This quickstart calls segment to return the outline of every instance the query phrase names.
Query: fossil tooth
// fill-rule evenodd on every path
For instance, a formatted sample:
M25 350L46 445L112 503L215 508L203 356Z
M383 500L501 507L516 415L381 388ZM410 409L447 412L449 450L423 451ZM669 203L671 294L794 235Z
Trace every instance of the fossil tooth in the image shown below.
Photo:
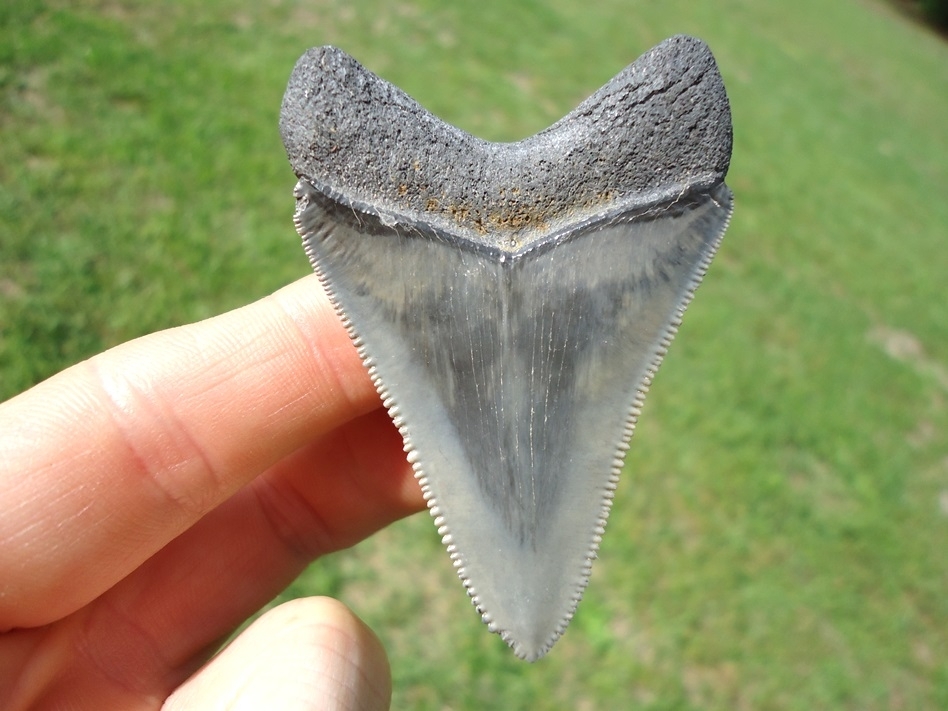
M519 657L533 661L544 655L564 631L587 584L625 454L648 385L726 229L732 209L732 194L724 183L731 152L730 112L722 80L707 45L679 35L649 51L552 127L517 143L488 143L440 121L397 88L374 75L338 49L326 47L306 51L291 75L281 111L281 133L297 182L295 223L311 262L347 326L405 444L441 536L464 585L489 629L500 634Z

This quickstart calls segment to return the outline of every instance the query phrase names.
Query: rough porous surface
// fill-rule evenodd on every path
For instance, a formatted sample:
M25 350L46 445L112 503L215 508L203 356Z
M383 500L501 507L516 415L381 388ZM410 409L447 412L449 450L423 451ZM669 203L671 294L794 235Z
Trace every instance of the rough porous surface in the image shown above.
M346 203L368 205L396 221L400 218L467 235L499 247L535 240L581 213L595 214L601 209L627 203L642 205L667 203L687 190L704 189L724 181L731 153L730 111L723 83L708 46L694 38L677 35L646 53L560 121L534 136L515 143L493 143L478 139L438 119L399 89L371 73L342 51L332 47L312 48L300 58L290 78L281 112L281 133L295 174Z

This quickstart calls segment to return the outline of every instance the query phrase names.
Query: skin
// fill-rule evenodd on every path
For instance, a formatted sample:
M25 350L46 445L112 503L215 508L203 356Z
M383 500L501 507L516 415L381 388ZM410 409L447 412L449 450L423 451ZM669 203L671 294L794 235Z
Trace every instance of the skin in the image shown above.
M311 275L256 303L206 321L146 336L81 362L0 406L0 707L7 709L324 709L388 709L392 685L384 651L375 635L339 602L325 598L299 599L268 612L208 663L208 658L237 626L283 589L312 559L352 545L398 518L425 507L402 449L402 443L318 281Z

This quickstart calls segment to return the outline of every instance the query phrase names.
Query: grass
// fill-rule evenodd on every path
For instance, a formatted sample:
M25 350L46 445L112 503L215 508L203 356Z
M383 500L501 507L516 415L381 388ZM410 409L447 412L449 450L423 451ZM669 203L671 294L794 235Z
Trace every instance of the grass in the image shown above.
M514 140L549 125L648 47L678 31L702 36L715 51L731 96L737 141L729 181L737 196L736 218L651 392L628 462L589 590L570 629L548 658L533 666L520 663L477 621L426 516L399 523L365 544L314 565L285 595L328 593L344 599L377 630L391 652L396 689L393 709L939 709L948 707L948 318L944 290L948 261L948 47L941 38L873 0L781 3L602 0L593 6L567 2L310 2L12 2L0 7L0 400L75 361L141 333L214 314L264 294L309 271L290 222L292 178L275 128L283 85L296 56L313 44L336 43L453 124L494 140Z

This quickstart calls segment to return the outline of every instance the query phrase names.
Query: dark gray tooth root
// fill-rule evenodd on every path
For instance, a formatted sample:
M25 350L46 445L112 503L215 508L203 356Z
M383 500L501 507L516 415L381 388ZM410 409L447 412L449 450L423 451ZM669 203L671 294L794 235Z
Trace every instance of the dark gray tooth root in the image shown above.
M732 194L724 183L732 146L730 111L721 76L705 43L680 35L649 51L552 127L518 143L487 143L441 121L397 88L364 69L352 58L332 46L309 50L295 66L284 99L279 127L297 177L295 222L311 262L347 327L397 427L455 567L483 620L525 660L540 659L565 630L585 589L644 394L724 233L732 211Z

